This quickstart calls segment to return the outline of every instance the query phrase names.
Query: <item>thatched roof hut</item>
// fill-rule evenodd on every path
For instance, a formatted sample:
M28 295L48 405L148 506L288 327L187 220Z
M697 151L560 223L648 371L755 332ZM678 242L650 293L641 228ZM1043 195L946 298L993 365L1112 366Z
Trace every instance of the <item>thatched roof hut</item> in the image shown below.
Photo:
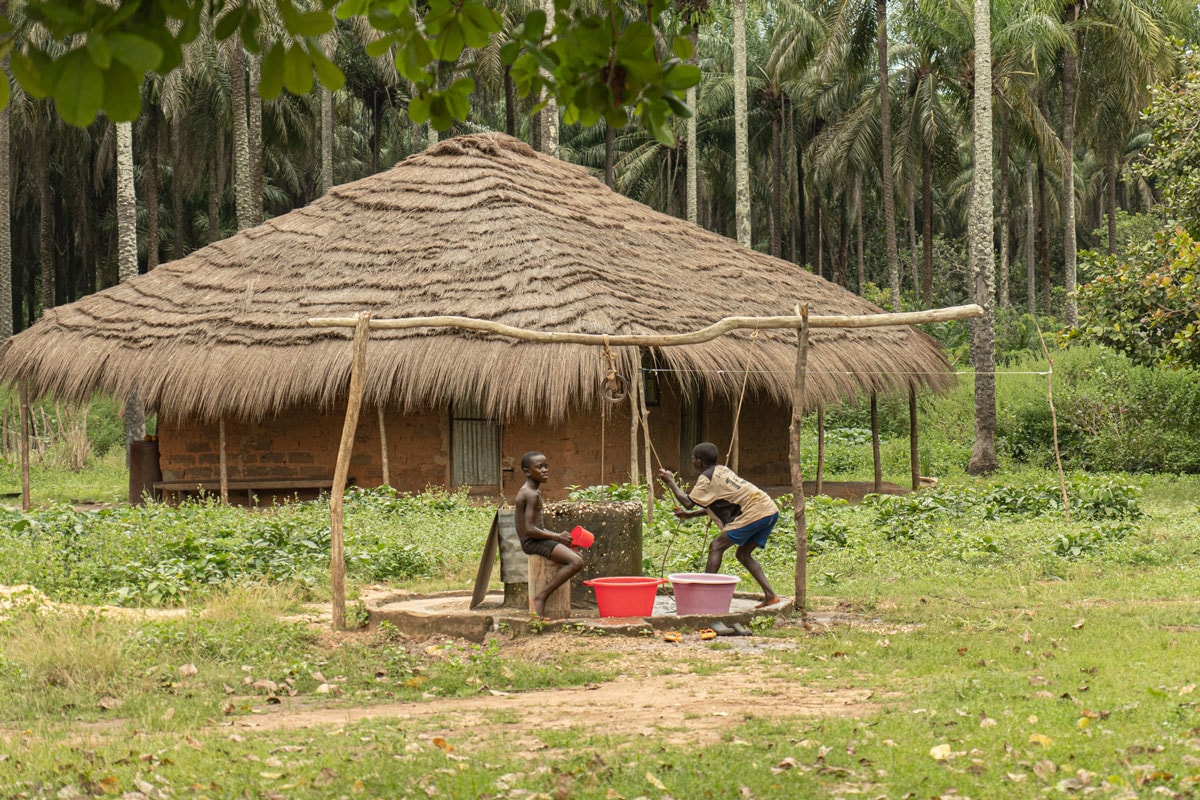
M122 284L48 311L38 323L6 342L0 361L0 380L27 380L34 394L83 399L98 391L124 397L133 387L158 413L202 419L264 417L301 404L333 409L346 395L351 357L349 329L311 329L305 320L370 310L377 318L452 314L487 319L523 328L601 333L678 333L700 328L728 315L790 315L797 303L808 303L812 314L869 314L880 310L854 294L791 264L744 248L729 239L652 210L609 190L585 170L541 154L503 134L451 138L381 174L334 188L315 201ZM373 332L368 355L367 402L414 409L468 398L498 418L559 419L568 406L594 403L605 364L592 346L532 344L448 329ZM909 328L811 331L808 390L813 406L867 393L910 388L943 389L954 377L933 338ZM790 331L742 332L700 345L666 348L654 355L684 385L698 386L711 397L737 397L748 369L750 391L788 402L793 374L795 335ZM620 348L618 367L629 376L641 365L635 348Z

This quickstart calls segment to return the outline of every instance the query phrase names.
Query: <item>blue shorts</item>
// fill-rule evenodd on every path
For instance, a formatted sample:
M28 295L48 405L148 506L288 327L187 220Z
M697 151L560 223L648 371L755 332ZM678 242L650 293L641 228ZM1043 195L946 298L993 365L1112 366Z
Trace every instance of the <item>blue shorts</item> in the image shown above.
M751 523L741 528L725 531L724 534L734 543L740 545L751 543L758 547L766 547L769 536L778 520L778 512L769 516Z

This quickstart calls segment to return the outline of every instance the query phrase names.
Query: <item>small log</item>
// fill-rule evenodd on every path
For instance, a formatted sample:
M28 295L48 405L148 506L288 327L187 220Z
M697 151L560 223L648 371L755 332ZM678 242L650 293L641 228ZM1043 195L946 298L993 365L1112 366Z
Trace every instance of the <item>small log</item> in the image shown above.
M870 397L870 413L872 440L872 448L875 492L879 493L882 486L882 469L880 447L880 431L878 415L877 395L873 392Z
M386 486L391 486L388 453L387 434L385 420L385 411L382 402L377 408L377 413L381 447L381 456L382 484Z
M226 434L225 418L222 416L219 421L219 467L220 495L222 504L228 505L228 466Z
M19 408L21 433L20 446L20 460L22 495L22 510L28 512L31 508L30 479L30 427L31 419L28 386L27 382L22 382L20 388Z
M791 479L793 491L793 513L796 532L796 558L794 575L795 613L802 615L806 614L807 591L807 540L806 505L802 467L802 430L804 406L807 400L806 389L809 324L808 305L795 309L800 322L797 335L797 352L792 401L792 417L789 429L789 456Z
M528 592L530 597L538 594L552 579L560 565L552 560L536 555L530 555L528 566ZM546 601L543 616L550 619L566 619L570 617L571 605L571 581L569 580L548 596Z
M919 457L918 420L916 393L915 386L910 386L909 393L910 443L910 460L912 488L915 492L921 487Z

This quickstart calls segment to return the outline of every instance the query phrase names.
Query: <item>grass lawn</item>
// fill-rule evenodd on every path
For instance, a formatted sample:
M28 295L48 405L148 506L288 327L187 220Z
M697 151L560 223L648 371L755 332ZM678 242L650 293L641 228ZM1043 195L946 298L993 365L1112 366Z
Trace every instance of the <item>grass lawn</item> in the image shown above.
M759 636L703 642L688 634L682 643L565 633L514 638L501 632L483 646L443 639L410 641L393 630L332 632L305 617L325 597L321 509L303 504L265 516L206 506L78 513L60 507L26 516L11 512L0 547L4 575L29 578L50 597L42 608L3 612L0 640L0 797L469 797L518 798L889 797L1194 796L1200 777L1200 645L1198 479L1093 476L1073 483L1073 521L1051 505L1056 479L1048 473L1009 473L984 482L958 477L921 504L811 507L810 620L760 621ZM479 527L488 514L443 495L385 499L371 494L347 502L352 579L428 588L468 585ZM704 540L703 527L646 530L647 561L671 570L690 566ZM763 556L778 588L791 586L790 535L783 525ZM97 601L145 605L150 583L178 583L147 610L97 610Z

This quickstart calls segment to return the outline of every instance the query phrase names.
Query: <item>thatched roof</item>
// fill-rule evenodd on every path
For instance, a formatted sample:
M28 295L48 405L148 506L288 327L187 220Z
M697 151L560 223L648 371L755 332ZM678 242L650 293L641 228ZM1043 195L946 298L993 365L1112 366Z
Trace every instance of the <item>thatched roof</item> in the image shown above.
M878 307L790 263L740 247L737 243L614 193L580 167L560 162L502 134L485 134L449 139L383 173L335 188L313 203L190 254L127 282L49 311L36 325L9 340L0 359L0 380L29 380L33 393L83 399L98 391L123 396L133 387L161 413L213 418L221 414L261 417L301 403L332 407L346 395L351 357L351 329L311 329L305 320L370 311L378 318L453 314L492 320L523 328L594 333L679 333L700 328L731 315L789 315L797 303L808 303L812 314L874 314ZM527 343L447 329L373 332L368 353L367 400L415 407L473 398L500 416L559 417L570 406L595 402L604 365L597 347ZM945 388L954 377L933 339L911 328L812 330L808 387L813 406L868 392L910 387ZM795 357L795 332L737 333L702 345L666 348L655 354L659 364L680 371L662 377L702 385L710 395L738 396L747 367L750 389L789 402ZM628 377L640 366L635 348L621 348L618 367Z

